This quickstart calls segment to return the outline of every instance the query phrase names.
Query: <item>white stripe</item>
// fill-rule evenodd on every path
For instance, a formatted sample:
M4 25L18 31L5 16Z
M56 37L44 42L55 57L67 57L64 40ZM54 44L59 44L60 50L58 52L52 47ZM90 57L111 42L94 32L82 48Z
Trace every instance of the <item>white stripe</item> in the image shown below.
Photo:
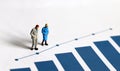
M75 57L78 61L84 70L85 71L92 71L90 69L82 58L77 52L75 49L75 47L72 52L73 53Z
M34 63L34 62L30 64L30 67L31 71L38 71L36 65Z
M109 41L118 52L120 53L120 47L111 39L113 38L109 38Z
M110 70L111 71L116 71L116 70L112 65L101 52L92 42L91 46L92 48L100 58L103 62Z
M66 71L64 69L54 54L54 57L52 58L54 63L55 63L56 67L57 67L58 71Z

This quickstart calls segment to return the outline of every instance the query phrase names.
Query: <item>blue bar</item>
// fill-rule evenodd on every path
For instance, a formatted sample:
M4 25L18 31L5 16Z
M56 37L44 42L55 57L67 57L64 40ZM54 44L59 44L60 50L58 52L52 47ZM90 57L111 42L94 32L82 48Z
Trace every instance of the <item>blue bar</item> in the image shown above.
M115 49L112 45L112 43L111 45L109 41L101 41L99 42L94 42L95 44L98 48L104 55L109 61L117 70L118 71L120 71L120 55Z
M90 46L88 46L84 47L76 48L76 50L86 63L89 67L91 70L92 71L110 71L107 67L98 56Z
M85 71L83 69L76 59L72 53L65 53L61 54L56 54L56 56L59 61L63 67L65 71Z
M35 62L36 68L37 66L38 71L58 71L58 70L55 65L53 61L45 61L43 62Z
M9 71L31 71L30 68L20 68L18 69L12 69Z
M120 47L120 36L112 36L111 38L113 39L116 44Z

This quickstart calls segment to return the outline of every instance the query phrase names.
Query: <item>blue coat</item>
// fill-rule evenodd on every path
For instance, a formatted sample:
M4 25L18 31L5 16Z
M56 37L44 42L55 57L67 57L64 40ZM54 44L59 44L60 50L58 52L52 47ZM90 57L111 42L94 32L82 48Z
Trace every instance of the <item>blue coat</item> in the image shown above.
M46 40L48 39L48 35L49 31L48 27L44 27L42 28L43 40L47 41Z

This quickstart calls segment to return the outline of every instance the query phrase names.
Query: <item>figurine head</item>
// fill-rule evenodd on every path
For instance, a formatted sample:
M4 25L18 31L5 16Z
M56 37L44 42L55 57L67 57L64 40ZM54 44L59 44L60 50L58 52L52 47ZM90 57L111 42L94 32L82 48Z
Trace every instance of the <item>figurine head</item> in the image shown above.
M48 27L48 24L45 24L45 27Z
M35 27L37 30L39 27L38 23Z

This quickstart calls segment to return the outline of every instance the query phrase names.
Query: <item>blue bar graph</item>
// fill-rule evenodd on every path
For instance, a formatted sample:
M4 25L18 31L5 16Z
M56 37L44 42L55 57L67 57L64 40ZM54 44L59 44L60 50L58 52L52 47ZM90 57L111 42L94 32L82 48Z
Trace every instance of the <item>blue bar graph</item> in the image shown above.
M113 42L117 42L116 43L120 48L120 36L113 36L111 38L115 41Z
M111 45L109 41L100 41L98 42L94 42L95 44L98 48L104 55L109 61L117 70L118 71L120 71L120 55L115 49L112 45L112 43Z
M9 71L31 71L30 68L20 68L18 69L12 69Z
M38 71L58 71L58 70L55 65L53 61L44 61L42 62L35 62L36 68L37 66Z
M59 61L63 67L65 71L85 71L83 69L76 59L72 53L65 53L61 54L56 54L56 56Z
M80 47L75 48L76 52L80 55L77 57L81 56L84 61L90 69L92 71L110 71L109 67L106 66L102 60L103 59L99 57L94 50L89 44L88 46ZM93 43L97 46L95 47L98 48L102 53L105 57L112 65L117 71L120 71L120 54L108 40L104 40L106 41L97 41ZM70 52L65 53L61 53L55 54L55 55L62 67L63 67L64 71L84 71L84 70L78 61L81 61L79 59L77 60L75 56L73 55L72 51ZM49 61L45 61L35 62L35 65L38 71L58 71L58 69L54 62L51 60L47 60ZM71 42L75 40L77 40L81 38L76 38L73 40L68 41L58 44L57 44L54 46L40 52L35 52L37 53L26 56L16 59L14 60L19 61L17 60L21 59L32 56L37 54L38 56L38 54L48 50L57 46ZM120 48L120 35L116 35L118 36L111 36L111 38ZM27 68L25 67L22 68L10 69L10 71L31 71L31 70L28 66ZM96 33L91 34L93 35ZM87 37L86 35L85 37Z
M92 71L110 71L102 61L94 51L91 47L92 46L85 46L87 47L82 47L76 48L76 50L86 63L89 67L91 70Z

